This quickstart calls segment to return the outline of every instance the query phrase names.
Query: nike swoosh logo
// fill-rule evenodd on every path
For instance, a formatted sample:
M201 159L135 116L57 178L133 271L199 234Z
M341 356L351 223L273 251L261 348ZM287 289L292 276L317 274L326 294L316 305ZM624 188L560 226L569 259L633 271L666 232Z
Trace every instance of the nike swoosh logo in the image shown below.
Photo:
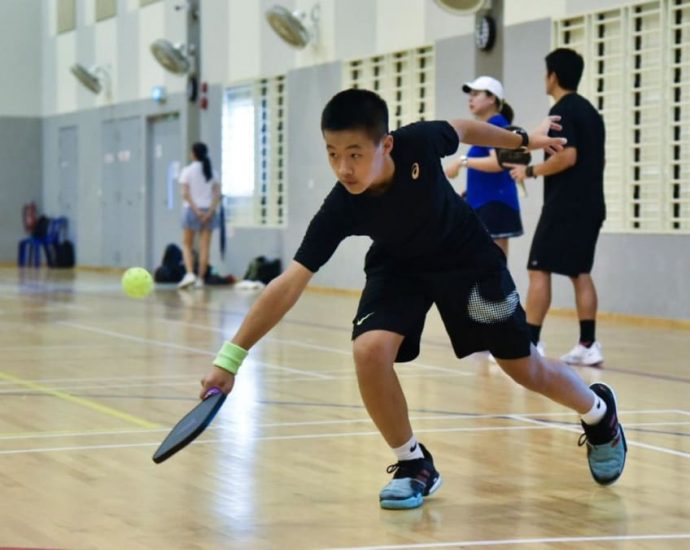
M519 296L516 290L511 291L504 299L495 302L486 299L480 294L478 284L475 284L471 291L468 301L467 311L470 318L478 323L487 324L492 324L506 321L510 318L517 308L519 304Z
M364 316L357 320L356 321L356 325L358 326L362 324L367 318L371 317L374 313L375 312L372 312Z
M414 452L417 448L417 443L414 443L416 444L412 446L409 450L409 452Z

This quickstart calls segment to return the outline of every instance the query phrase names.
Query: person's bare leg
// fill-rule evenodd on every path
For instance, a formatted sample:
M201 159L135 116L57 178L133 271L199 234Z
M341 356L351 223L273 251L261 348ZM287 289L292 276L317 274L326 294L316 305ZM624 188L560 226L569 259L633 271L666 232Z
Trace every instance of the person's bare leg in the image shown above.
M353 343L353 350L360 393L367 411L384 438L391 448L397 448L409 441L413 434L408 415L407 403L394 368L394 363L398 350L404 338L402 335L382 330L373 330L358 336Z
M199 246L200 250L199 259L199 271L198 276L200 280L204 280L208 268L212 231L204 229L200 233L200 239Z
M183 231L182 248L184 265L187 273L194 273L193 266L193 253L192 253L194 241L194 237L195 233L192 229L184 228Z
M577 277L570 277L574 287L576 306L579 320L595 320L598 306L598 299L596 289L592 278L590 274L581 274Z
M508 257L509 246L507 238L501 238L497 239L494 239L494 243L501 248L506 258Z
M595 402L595 397L593 392L577 374L567 365L560 361L543 357L539 355L534 346L531 346L531 353L529 357L518 359L504 359L496 358L497 362L506 373L517 382L526 388L541 394L583 415L591 410Z
M551 305L551 274L543 271L529 270L529 285L526 304L526 310L527 322L531 325L541 326Z

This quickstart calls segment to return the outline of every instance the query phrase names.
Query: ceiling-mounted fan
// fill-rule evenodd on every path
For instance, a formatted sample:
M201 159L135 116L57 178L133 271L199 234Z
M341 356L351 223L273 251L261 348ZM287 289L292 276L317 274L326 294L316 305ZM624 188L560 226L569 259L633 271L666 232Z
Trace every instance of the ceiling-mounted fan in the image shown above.
M90 68L87 68L83 65L79 63L75 63L69 69L82 85L95 94L99 94L104 88L107 96L109 92L109 73L106 67L100 65L96 65Z
M294 47L300 49L305 48L309 43L313 44L317 42L318 36L318 28L320 16L320 9L319 4L315 4L312 8L309 15L310 21L307 21L307 14L300 11L291 12L283 6L277 5L272 7L265 12L265 16L270 26L285 42Z
M169 41L165 39L158 39L151 44L150 49L157 61L168 71L175 74L187 74L192 70L193 66L192 59L194 49L183 44L173 44Z

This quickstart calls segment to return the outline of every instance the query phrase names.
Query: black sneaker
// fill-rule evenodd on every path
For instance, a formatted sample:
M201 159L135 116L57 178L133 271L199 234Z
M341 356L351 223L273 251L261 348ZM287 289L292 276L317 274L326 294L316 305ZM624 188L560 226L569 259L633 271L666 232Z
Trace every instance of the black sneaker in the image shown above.
M627 451L627 445L622 427L618 421L616 399L614 392L608 385L601 383L595 383L589 387L607 404L607 411L603 419L597 425L588 425L581 421L585 433L580 438L578 446L587 445L587 454L590 471L595 481L602 485L609 485L615 482L623 472Z
M442 478L434 466L432 456L420 442L420 445L425 458L401 461L387 467L387 473L395 472L393 478L381 491L379 496L381 509L409 509L416 508L422 505L425 497L434 493L442 485Z

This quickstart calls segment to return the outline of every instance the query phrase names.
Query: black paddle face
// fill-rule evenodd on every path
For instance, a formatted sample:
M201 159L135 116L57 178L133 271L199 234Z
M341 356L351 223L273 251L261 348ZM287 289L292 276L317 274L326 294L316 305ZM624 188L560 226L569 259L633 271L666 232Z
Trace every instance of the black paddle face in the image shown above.
M153 455L153 461L158 464L164 461L182 449L198 437L211 422L226 399L226 395L217 388L212 388L207 394L205 398L180 420L167 436Z

